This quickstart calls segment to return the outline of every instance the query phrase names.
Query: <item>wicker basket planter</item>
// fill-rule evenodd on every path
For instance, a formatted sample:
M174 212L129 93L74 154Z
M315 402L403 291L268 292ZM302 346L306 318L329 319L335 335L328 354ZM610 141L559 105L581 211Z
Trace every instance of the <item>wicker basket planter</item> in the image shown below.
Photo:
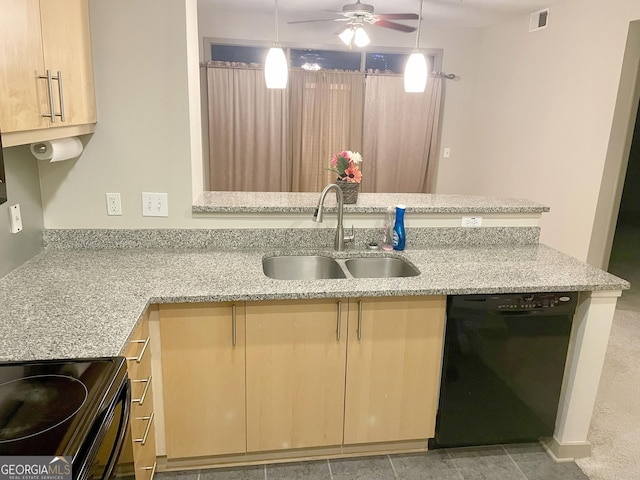
M345 204L353 204L357 202L359 187L359 183L350 182L343 180L337 179L335 183L339 186L343 193L344 201Z

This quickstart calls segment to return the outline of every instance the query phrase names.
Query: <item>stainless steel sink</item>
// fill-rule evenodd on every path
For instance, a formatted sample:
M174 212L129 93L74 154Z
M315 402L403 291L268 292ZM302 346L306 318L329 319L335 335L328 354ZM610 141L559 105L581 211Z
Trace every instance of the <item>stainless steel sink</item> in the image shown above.
M347 259L344 264L354 278L378 278L401 277L409 277L421 274L416 268L402 259L389 257L363 257L358 258Z
M343 270L340 266L333 258L319 255L284 255L263 258L263 270L266 276L276 279L287 280L305 280L326 279L345 278L346 276Z

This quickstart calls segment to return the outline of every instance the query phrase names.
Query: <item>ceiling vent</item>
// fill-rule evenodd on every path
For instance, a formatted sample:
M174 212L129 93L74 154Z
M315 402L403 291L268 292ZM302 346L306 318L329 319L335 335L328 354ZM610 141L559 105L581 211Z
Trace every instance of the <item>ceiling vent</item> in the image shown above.
M548 26L549 16L549 7L544 9L540 10L533 13L530 16L529 32L537 31L545 28Z

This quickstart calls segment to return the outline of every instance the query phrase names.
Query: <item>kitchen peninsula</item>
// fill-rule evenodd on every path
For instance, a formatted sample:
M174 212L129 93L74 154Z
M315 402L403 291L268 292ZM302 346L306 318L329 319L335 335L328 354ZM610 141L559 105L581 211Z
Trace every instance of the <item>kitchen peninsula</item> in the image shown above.
M303 195L300 206L289 200L266 211L264 197L257 195L254 206L245 201L216 206L214 200L203 198L194 206L194 215L210 215L220 219L221 230L110 230L45 231L46 251L0 280L0 359L9 360L111 356L122 354L134 329L145 315L149 316L152 342L159 336L164 308L172 305L229 304L241 311L259 303L330 299L344 299L346 324L351 313L351 300L441 297L460 294L581 291L573 326L555 434L548 447L556 457L569 458L589 455L587 434L617 297L630 285L623 280L538 243L539 233L538 218L548 207L524 200L428 195L401 197L407 205L408 250L386 254L401 257L421 271L419 276L396 278L348 278L305 281L270 279L262 271L263 256L311 252L338 258L385 255L363 248L369 239L376 237L378 216L398 197L379 198L377 205L363 193L357 204L345 207L345 226L355 223L357 244L344 252L331 251L334 217L329 213L317 229L306 224L317 201L317 194ZM167 454L167 442L163 430L157 426L157 454L161 457ZM483 216L482 228L460 227L462 217ZM266 215L256 228L246 228L246 216ZM154 381L162 377L163 364L154 356ZM154 385L154 396L162 405L162 389Z

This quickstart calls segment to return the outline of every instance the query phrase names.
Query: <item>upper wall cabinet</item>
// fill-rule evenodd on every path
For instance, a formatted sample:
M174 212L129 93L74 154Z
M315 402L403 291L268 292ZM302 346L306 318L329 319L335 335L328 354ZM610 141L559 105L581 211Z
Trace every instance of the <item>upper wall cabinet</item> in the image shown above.
M3 146L8 146L92 132L96 121L96 113L87 0L3 0L0 6L0 129L3 133Z

